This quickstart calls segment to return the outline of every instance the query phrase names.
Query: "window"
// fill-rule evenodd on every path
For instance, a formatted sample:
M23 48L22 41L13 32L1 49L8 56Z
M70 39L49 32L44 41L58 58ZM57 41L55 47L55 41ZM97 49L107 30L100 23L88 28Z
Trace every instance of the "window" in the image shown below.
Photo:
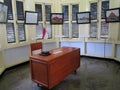
M62 33L65 37L69 37L69 24L68 23L64 23L62 29Z
M41 21L42 21L42 5L38 4L35 4L35 12L36 10L39 14L38 15L38 20Z
M79 5L77 4L72 4L74 5L69 4L67 5L62 5L62 13L64 13L64 24L62 26L62 33L65 37L69 38L70 37L74 38L78 38L79 36L78 23L77 25L76 18L76 13L79 12ZM70 11L72 12L69 12Z
M68 11L68 5L63 5L62 8L62 13L64 13L64 20L67 21L68 21L69 17L69 11L68 13L69 9Z
M47 36L45 36L49 39L53 38L52 37L52 27L50 23L50 17L51 9L51 5L39 4L35 4L35 11L39 12L39 22L38 23L40 24L36 25L36 36L38 36L38 39L42 39L43 29L44 26L46 28ZM45 18L41 16L45 15ZM41 7L46 7L44 8ZM43 9L43 13L42 11ZM43 20L43 18L44 18L44 19Z
M78 24L75 22L73 22L72 25L72 38L78 38L79 35L78 30Z
M108 9L109 9L109 1L104 1L102 2L101 11L101 19L105 19L105 10Z
M90 7L91 11L90 9L91 13L91 20L96 20L97 18L97 11L98 7L97 9L97 3L95 2L96 3L91 3Z
M7 23L6 25L7 35L7 39L8 43L12 43L15 42L15 35L14 24L12 23Z
M76 13L79 12L79 5L77 3L76 5L72 5L72 38L78 38L79 36L78 23L77 25L76 18Z
M25 31L25 27L23 23L18 23L18 31L19 41L25 41L26 39L25 34L26 36Z
M108 34L109 24L105 22L105 10L109 8L109 1L107 0L103 0L105 1L101 0L103 1L93 2L90 3L91 17L90 32L91 33L89 33L91 38L101 38L106 37L104 38L108 37ZM98 14L98 12L101 12L101 14ZM99 6L101 7L98 7Z
M96 38L97 36L97 31L98 29L97 22L91 22L91 23L90 27L91 25L90 30L90 37L92 38Z
M99 23L101 23L101 27L100 36L102 38L107 38L109 33L108 31L109 27L109 24L105 22L105 10L108 9L109 9L109 1L102 1L101 10L101 17L102 21Z
M16 2L17 14L17 19L20 20L24 20L24 13L23 6L23 2L17 1Z
M79 6L77 5L72 5L72 20L76 20L76 13L79 12Z
M14 0L4 0L4 2L7 6L8 4L8 20L9 18L7 25L6 23L7 38L7 42L10 43L15 43L16 41L23 42L21 41L26 41L26 36L24 22L24 9L23 2L22 1ZM12 8L17 8L15 9L17 14L15 15L14 16L16 18L13 18L13 16ZM15 31L18 30L18 33ZM11 5L14 4L16 5ZM19 37L16 37L17 36Z
M46 30L48 34L48 39L52 38L52 28L50 23L46 23Z
M51 7L50 5L45 5L45 11L46 17L46 21L50 21L50 19Z
M13 20L13 16L12 5L12 0L4 0L4 2L8 7L8 15L7 16L9 20Z
M43 25L42 23L38 23L40 24L36 25L36 36L38 36L41 40L42 37Z

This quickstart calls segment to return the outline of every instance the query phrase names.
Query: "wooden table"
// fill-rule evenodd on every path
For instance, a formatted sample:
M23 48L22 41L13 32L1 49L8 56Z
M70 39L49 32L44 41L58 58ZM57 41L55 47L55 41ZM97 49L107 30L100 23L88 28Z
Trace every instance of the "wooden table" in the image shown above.
M78 67L79 69L80 63L80 48L68 47L61 47L63 48L59 48L48 51L52 54L48 56L42 56L38 54L32 54L34 55L30 56L30 60L31 76L32 80L38 84L39 84L48 88L49 89L53 88L56 85L66 77L70 74L74 72Z

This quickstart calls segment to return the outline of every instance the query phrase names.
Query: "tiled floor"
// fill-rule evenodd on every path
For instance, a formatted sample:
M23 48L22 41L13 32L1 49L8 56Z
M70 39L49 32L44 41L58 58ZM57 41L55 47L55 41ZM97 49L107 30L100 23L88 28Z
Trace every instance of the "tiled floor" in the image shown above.
M107 60L107 61L103 59L97 59L86 57L81 57L81 65L79 69L77 70L77 74L71 74L67 77L60 83L51 90L120 90L120 63L115 63L117 62ZM42 88L37 86L37 84L32 81L30 75L30 68L28 63L27 63L18 67L7 71L1 76L0 77L0 90L47 90L46 88Z

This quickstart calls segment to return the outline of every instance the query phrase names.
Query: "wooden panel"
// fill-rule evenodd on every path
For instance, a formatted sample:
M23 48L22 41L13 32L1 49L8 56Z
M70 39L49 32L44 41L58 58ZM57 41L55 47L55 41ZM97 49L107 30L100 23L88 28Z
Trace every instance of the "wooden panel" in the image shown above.
M47 70L47 65L40 62L31 60L31 71L32 75L31 73L32 80L36 82L41 84L48 85L48 82L47 73L48 75Z

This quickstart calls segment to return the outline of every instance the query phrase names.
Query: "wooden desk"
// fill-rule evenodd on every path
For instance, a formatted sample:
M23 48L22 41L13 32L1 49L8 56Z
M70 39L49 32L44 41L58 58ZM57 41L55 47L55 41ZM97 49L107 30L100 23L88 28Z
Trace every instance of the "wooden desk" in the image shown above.
M70 74L74 72L80 65L80 48L64 47L60 48L58 48L56 49L50 50L51 55L47 56L42 56L38 54L33 54L35 55L30 56L30 63L31 73L31 77L33 81L48 88L49 89L50 89L60 82L61 81ZM53 53L58 50L62 51L62 52L55 54L53 54Z

